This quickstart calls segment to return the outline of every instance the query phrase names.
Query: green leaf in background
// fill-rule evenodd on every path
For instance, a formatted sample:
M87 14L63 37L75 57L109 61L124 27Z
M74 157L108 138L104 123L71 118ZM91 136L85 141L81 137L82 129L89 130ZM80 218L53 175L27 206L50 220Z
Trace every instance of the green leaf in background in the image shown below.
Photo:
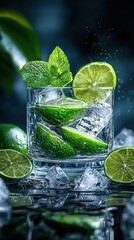
M11 93L14 81L13 74L13 67L11 61L10 61L8 56L2 51L1 50L0 57L0 81L2 85L4 90L5 90L5 93L9 96Z
M51 85L51 75L48 69L48 63L41 61L30 61L24 65L20 71L21 74L23 78L27 85L27 86L34 87L42 87L46 86Z
M49 59L49 70L51 73L52 77L51 84L52 86L61 87L65 86L72 81L72 73L70 71L70 66L67 58L63 51L57 46L53 51L50 56Z
M0 42L0 46L10 55L11 59L16 67L19 69L28 61L41 59L40 58L40 53L39 42L37 36L35 32L27 20L19 13L14 11L4 10L0 10L0 35L1 37Z

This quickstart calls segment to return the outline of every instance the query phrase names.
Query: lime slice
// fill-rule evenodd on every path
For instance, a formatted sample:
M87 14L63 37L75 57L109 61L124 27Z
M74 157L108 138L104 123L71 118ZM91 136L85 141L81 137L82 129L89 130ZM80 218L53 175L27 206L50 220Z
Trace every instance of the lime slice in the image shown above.
M70 157L75 155L75 152L72 146L71 146L60 138L58 134L57 134L53 131L52 131L43 125L39 123L37 123L36 128L36 133L35 135L36 143L42 150L46 155L47 157L63 159L70 158Z
M0 176L10 180L11 179L20 179L29 175L32 170L32 164L30 160L24 155L14 150L8 149L4 149L6 150L0 150Z
M87 104L84 102L76 99L66 98L62 98L60 99L52 100L43 105L36 106L35 109L36 113L40 116L47 122L53 125L61 126L64 125L69 124L74 122L83 116L87 109Z
M107 147L107 144L99 139L92 136L86 133L82 132L79 131L73 128L69 127L62 127L61 129L61 133L63 137L63 139L69 143L76 149L78 153L83 155L90 154L94 154L103 152Z
M124 183L129 183L134 182L134 147L122 147L111 152L107 157L104 163L104 167L106 175L113 181L115 182Z
M110 88L114 87L115 89L116 85L116 75L114 70L112 66L109 64L105 62L93 62L84 66L79 70L75 76L73 81L74 95L76 98L84 101L88 103L92 103L95 100L101 101L105 99L108 96Z
M12 149L20 152L24 154L27 154L27 138L26 134L22 129L15 125L11 124L0 124L0 149Z

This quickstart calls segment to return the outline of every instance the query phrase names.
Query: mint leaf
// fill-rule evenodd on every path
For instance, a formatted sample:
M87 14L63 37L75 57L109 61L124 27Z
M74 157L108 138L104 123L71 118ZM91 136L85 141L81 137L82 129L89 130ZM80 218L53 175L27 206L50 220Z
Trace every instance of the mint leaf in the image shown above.
M51 75L48 69L48 64L47 62L39 61L30 61L24 65L20 71L20 73L25 82L26 82L27 86L34 87L43 87L51 85Z
M57 46L53 51L50 56L49 59L49 63L48 65L50 73L51 73L52 79L51 85L54 86L59 87L63 87L65 86L72 81L72 75L70 71L70 66L67 58L63 51Z
M62 50L58 47L56 47L51 54L49 58L49 62L39 61L31 61L25 64L21 70L20 72L23 78L27 85L27 86L34 87L39 87L37 88L48 86L50 85L56 87L63 87L67 85L68 83L72 81L72 75L70 71L70 66L68 61L67 58Z
M58 77L59 76L58 69L58 68L54 66L49 64L49 70L52 76L54 77Z

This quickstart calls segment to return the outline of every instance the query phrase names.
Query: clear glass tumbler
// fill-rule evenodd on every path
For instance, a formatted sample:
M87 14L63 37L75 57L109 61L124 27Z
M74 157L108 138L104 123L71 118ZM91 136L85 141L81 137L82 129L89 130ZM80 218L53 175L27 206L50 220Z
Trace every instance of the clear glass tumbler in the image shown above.
M75 177L83 171L88 166L96 168L102 167L103 160L104 160L108 153L112 149L113 141L113 96L113 88L109 87L105 88L98 88L92 87L87 89L81 88L63 87L65 88L58 87L30 88L27 89L27 123L28 145L28 154L34 166L33 172L30 177L42 179L52 165L57 165L63 169L70 178Z

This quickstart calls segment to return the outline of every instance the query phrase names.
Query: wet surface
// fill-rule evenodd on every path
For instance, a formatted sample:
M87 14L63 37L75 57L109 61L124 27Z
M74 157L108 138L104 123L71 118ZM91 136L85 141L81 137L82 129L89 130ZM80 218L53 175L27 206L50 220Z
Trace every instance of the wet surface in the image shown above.
M25 183L8 185L10 192L11 203L12 209L7 218L1 214L0 221L4 223L1 229L1 240L14 239L25 239L29 240L40 239L53 239L57 240L60 239L77 240L81 239L102 240L127 240L132 239L129 233L133 231L134 227L132 219L134 214L132 197L134 194L134 189L132 185L119 186L108 193L104 192L90 192L72 191L72 189L55 190L53 189L44 189L42 184L37 184L37 182L23 182Z

